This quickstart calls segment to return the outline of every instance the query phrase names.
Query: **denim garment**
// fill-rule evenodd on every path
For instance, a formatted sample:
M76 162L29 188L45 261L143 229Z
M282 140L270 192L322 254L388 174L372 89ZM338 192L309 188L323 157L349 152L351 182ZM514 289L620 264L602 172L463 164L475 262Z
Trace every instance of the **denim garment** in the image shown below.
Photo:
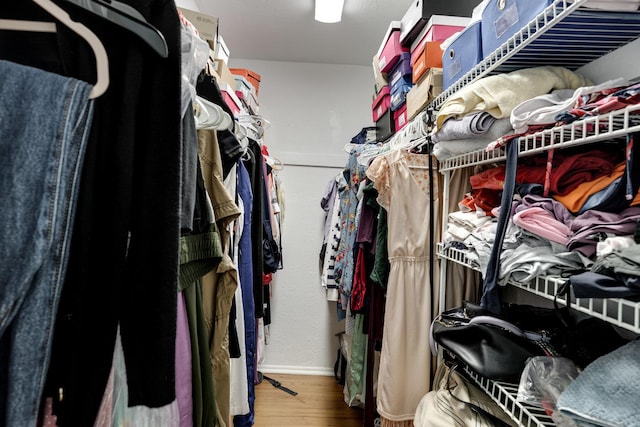
M88 99L91 86L81 81L6 61L0 61L0 340L0 426L34 426L36 422L49 361L55 317L66 268L80 175L93 111L93 102Z

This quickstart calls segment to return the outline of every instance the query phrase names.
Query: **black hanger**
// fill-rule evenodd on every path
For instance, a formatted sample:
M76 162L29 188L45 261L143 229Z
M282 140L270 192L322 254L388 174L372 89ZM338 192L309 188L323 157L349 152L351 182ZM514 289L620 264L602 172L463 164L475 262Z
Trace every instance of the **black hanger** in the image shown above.
M132 32L143 40L156 52L163 58L168 57L168 49L165 38L162 33L146 21L146 19L134 8L121 2L114 0L64 0L103 18Z

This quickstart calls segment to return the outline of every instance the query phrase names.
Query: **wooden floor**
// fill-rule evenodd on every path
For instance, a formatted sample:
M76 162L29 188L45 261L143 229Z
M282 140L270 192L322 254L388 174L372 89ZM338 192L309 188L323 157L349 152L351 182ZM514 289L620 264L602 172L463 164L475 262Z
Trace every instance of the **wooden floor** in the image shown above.
M295 397L273 386L265 379L255 387L255 427L362 427L364 411L360 408L347 406L343 397L343 386L338 384L334 377L324 376L271 374L265 374L270 378L277 380L285 387L297 392Z

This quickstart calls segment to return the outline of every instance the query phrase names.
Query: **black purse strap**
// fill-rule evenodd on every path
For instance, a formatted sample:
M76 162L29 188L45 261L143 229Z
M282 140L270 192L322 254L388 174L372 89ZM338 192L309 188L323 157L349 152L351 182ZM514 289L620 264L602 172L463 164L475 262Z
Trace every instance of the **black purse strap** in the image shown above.
M507 143L506 152L506 168L500 208L494 244L492 248L483 283L483 293L480 303L481 308L496 314L501 314L501 308L498 281L500 270L500 256L509 220L515 188L519 147L519 139L515 138Z

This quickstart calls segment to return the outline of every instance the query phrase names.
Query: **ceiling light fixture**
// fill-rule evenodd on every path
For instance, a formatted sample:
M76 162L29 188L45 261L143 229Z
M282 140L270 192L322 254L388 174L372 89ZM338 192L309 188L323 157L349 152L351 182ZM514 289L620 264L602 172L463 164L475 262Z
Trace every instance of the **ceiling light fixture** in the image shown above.
M327 23L333 23L340 22L344 3L344 0L315 0L315 20L320 22Z

